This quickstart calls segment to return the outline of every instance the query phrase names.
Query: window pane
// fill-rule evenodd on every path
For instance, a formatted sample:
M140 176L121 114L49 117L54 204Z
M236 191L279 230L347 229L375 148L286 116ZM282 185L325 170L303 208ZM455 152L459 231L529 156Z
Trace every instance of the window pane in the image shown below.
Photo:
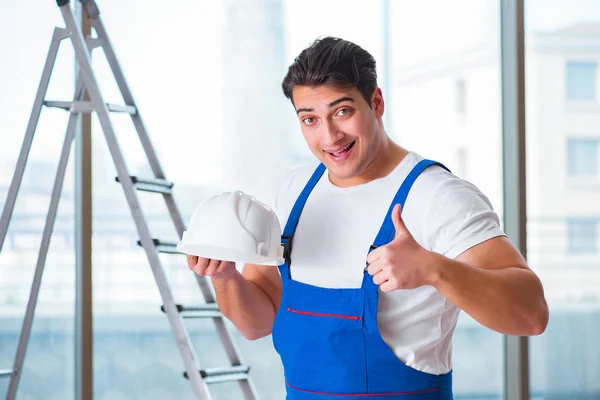
M567 96L568 100L594 100L596 91L596 77L597 63L593 62L567 62L566 71Z
M497 212L502 211L501 112L498 29L499 3L474 0L453 4L433 0L417 2L390 2L298 0L186 2L183 7L161 7L159 1L129 0L125 2L100 4L103 20L168 178L176 183L175 196L186 221L197 204L210 195L236 187L270 203L277 183L290 166L315 160L303 141L292 107L280 92L281 79L294 56L316 37L330 34L352 40L370 51L378 61L380 83L386 95L386 129L405 147L442 162L485 192ZM100 127L94 116L94 204L94 305L95 397L102 399L138 399L191 398L189 382L182 377L182 364L164 314L160 312L161 301L144 253L135 243L138 237L120 186L114 182L115 170ZM503 395L502 337L462 314L456 329L453 350L456 399L478 398L501 399ZM59 338L56 350L60 355L73 325L40 343L37 375L31 375L29 398L47 398L37 392L52 393L43 383L58 385L56 399L72 398L72 343L67 343L64 362L43 350ZM282 399L284 390L282 368L269 338L250 343L234 334L244 358L250 366L262 399ZM63 218L53 242L62 258L53 262L57 275L46 280L56 287L47 298L49 316L60 323L58 316L73 305L72 265L72 232L72 213ZM10 238L8 249L24 248L28 266L35 262L35 244L43 222L39 196L47 195L47 163L38 166L22 229ZM227 362L210 321L187 321L202 367L223 367ZM179 304L201 303L198 287L182 256L165 256L161 258ZM127 116L114 116L113 123L132 175L149 176L150 169ZM140 199L154 237L173 240L176 235L161 198L143 192ZM93 60L106 101L122 103L104 56L98 51ZM24 99L18 129L23 130L41 68L17 81L31 86ZM28 281L17 284L0 274L13 289L5 304L23 306ZM234 384L214 386L216 400L240 397ZM12 135L2 139L1 150L13 157L18 151ZM71 94L73 75L68 73L58 94L61 100ZM31 11L22 10L21 26L31 35ZM54 160L46 146L35 155L42 161ZM41 65L41 50L35 63L24 60L8 66ZM63 24L54 5L41 15L56 15L58 26ZM12 16L3 26L15 20L14 6L4 14ZM1 324L13 328L13 341L18 333L18 324ZM63 119L46 136L63 129ZM41 36L40 49L48 45L48 36ZM20 76L16 69L1 76ZM9 92L26 93L19 85ZM364 21L379 21L376 28ZM11 258L6 265L18 265Z
M73 151L69 162L46 262L35 314L16 399L74 399L74 297L75 293L74 210L74 188ZM67 125L68 114L62 110L44 109L41 114L6 239L0 253L0 370L12 368L30 292L52 189ZM0 2L0 52L3 56L0 67L0 213L4 206L31 112L55 26L64 26L60 11L54 2L32 2ZM51 100L69 100L73 94L73 54L64 41L59 51L46 99ZM0 399L6 396L10 379L3 376L0 380Z
M500 86L497 2L466 1L460 6L450 5L435 18L428 10L441 7L439 1L419 2L416 10L400 2L290 0L286 1L239 1L186 3L186 12L149 6L147 1L128 0L127 7L105 4L102 11L114 44L169 179L175 181L176 197L186 220L199 202L212 194L236 187L268 202L274 197L275 184L291 166L315 160L302 138L294 111L279 89L287 67L299 51L318 36L335 35L351 40L368 49L378 60L380 83L386 94L386 122L389 133L410 149L438 159L478 185L490 198L496 210L501 210ZM124 200L113 180L114 170L99 133L95 149L95 251L95 307L97 396L132 398L138 393L168 392L171 397L189 397L189 382L179 379L182 367L163 315L158 312L160 302L144 255L134 247L112 247L110 237L135 240L136 235ZM457 328L454 349L457 399L480 395L500 399L503 394L502 337L463 316ZM284 389L282 369L269 337L256 342L238 341L245 359L250 364L262 399L282 399ZM163 258L179 302L198 303L199 293L182 257ZM211 366L223 366L225 359L210 325L197 321L191 327L200 358ZM141 175L149 170L127 120L114 121L134 173ZM154 236L172 238L174 234L160 200L144 197L143 202ZM237 398L239 392L235 386L217 389L221 399ZM107 73L101 75L109 97L119 99ZM132 31L130 21L143 9L145 22ZM460 55L459 72L455 74L450 64ZM137 379L121 380L114 378L128 373ZM156 26L166 27L172 40L165 40L165 29L155 30ZM364 20L381 21L377 30ZM439 38L440 29L455 34ZM105 63L99 56L95 62L106 70ZM427 14L427 24L415 16ZM186 51L199 45L203 51ZM443 16L454 12L452 21ZM478 44L483 34L485 45ZM457 87L457 79L465 81Z
M167 178L175 183L174 196L186 224L197 205L210 196L229 189L242 189L270 203L272 185L284 172L293 152L289 145L289 107L279 88L284 69L284 1L266 1L186 2L178 7L163 7L157 0L128 0L123 2L99 4L105 24ZM166 317L160 310L162 302L145 254L136 244L138 236L120 186L114 182L116 171L99 123L94 119L94 271L95 397L102 399L193 399L190 381L183 377L184 367ZM252 376L262 399L277 400L284 397L283 372L270 337L250 343L234 330L234 339L246 364L250 365ZM230 363L211 319L185 319L201 368L225 367ZM203 302L200 290L183 256L165 254L160 258L178 304L195 306ZM149 178L153 174L129 118L117 115L112 119L131 174ZM153 237L177 242L177 235L161 195L138 192ZM110 101L120 103L121 99L104 57L99 53L94 59L105 95ZM214 400L242 398L238 384L234 382L209 386ZM135 30L131 29L131 20L140 20Z
M288 65L305 46L319 36L333 35L354 41L372 53L378 61L379 80L386 97L386 129L408 149L439 160L480 187L498 211L502 210L500 118L501 114L498 29L499 3L474 0L448 5L440 1L392 2L297 0L271 0L186 3L185 11L150 6L144 0L127 0L126 6L105 4L102 11L114 45L169 179L176 181L175 194L186 221L197 204L212 194L236 187L270 203L277 185L290 166L315 162L304 142L292 107L282 95L280 85ZM114 170L96 122L94 220L95 312L97 397L134 398L136 394L165 393L178 398L189 396L189 382L180 379L182 367L164 316L158 312L161 303L143 253L134 247L112 247L114 236L134 242L136 234L119 187L113 183ZM463 315L456 329L454 346L455 398L503 398L502 337ZM282 368L269 338L250 343L235 335L263 399L282 399L284 390ZM209 322L192 321L191 330L201 361L210 366L224 366L225 360ZM195 304L201 299L182 257L163 258L179 302ZM142 152L126 119L114 121L134 174L149 173ZM144 196L142 205L150 219L153 235L172 239L175 235L160 199ZM236 386L215 387L221 399L238 398ZM119 100L108 73L100 77L109 97ZM142 9L145 22L132 31L130 22ZM105 62L99 57L94 62L106 72ZM376 30L364 21L380 21ZM137 379L116 379L127 374ZM198 45L203 51L187 51Z
M568 230L568 249L569 253L574 254L589 253L593 254L597 252L598 237L597 233L598 221L596 218L585 219L581 218L569 218L567 222Z
M598 140L582 139L568 139L567 147L568 167L568 172L569 176L591 176L593 177L598 175Z
M550 309L549 324L544 334L530 339L530 370L532 399L600 399L600 348L597 344L600 316L600 254L598 250L598 220L600 216L600 188L595 184L574 184L572 177L598 176L598 149L597 140L600 124L600 114L594 109L573 111L564 105L563 87L567 90L567 100L590 100L595 98L595 70L600 58L598 37L600 16L600 4L592 0L576 0L569 2L538 0L526 0L526 45L527 143L528 261L543 282ZM576 132L578 137L572 137L571 132Z
M500 82L499 3L495 1L477 1L443 2L435 0L407 2L391 2L390 25L392 38L391 47L392 82L391 95L387 97L386 111L391 117L391 124L386 124L386 131L405 147L445 163L456 175L473 183L489 198L496 212L502 213L501 87ZM465 313L461 313L454 336L453 350L455 399L502 399L504 394L503 339L501 335L481 325Z

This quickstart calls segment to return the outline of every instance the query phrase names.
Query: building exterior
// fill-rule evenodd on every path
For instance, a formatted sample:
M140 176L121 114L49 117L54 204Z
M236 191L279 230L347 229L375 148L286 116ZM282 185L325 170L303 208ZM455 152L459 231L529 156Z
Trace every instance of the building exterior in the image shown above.
M530 34L527 45L527 85L529 262L543 280L553 313L553 323L542 337L531 341L533 398L598 399L600 368L597 341L600 301L600 126L598 66L600 62L600 28L596 25L576 25L560 31ZM191 398L187 381L181 378L181 364L163 314L159 312L160 300L142 249L135 245L136 231L122 198L118 213L109 191L119 192L117 185L106 177L109 160L94 160L100 175L95 180L94 281L97 393L99 399L168 398ZM501 86L499 44L487 41L447 56L392 72L393 135L403 145L426 156L444 161L456 174L476 184L487 194L497 211L502 214ZM223 129L223 189L252 187L257 197L271 202L272 182L280 177L291 160L304 161L304 153L290 146L290 133L298 131L283 117L290 109L278 86L284 70L283 21L283 0L229 0L224 3L222 123ZM74 199L70 184L65 190L50 251L22 385L24 398L72 399L74 272ZM35 159L27 175L11 228L0 258L0 369L10 366L15 346L37 256L55 163ZM464 317L455 333L456 399L502 399L502 337ZM265 399L281 399L284 390L281 369L268 337L258 342L238 341L257 378L257 384ZM165 256L164 264L180 303L192 303L202 301L182 258ZM190 328L203 358L210 366L223 366L224 355L219 354L211 327L191 322ZM188 217L198 201L222 188L198 186L175 186L183 214ZM155 236L173 239L165 211L156 200L144 200ZM5 199L13 166L0 163L0 207ZM236 398L236 387L223 387L220 398ZM8 381L0 381L0 393L4 393Z
M559 31L529 34L526 46L527 177L528 227L528 260L544 282L549 300L557 307L579 307L584 304L600 308L600 172L600 84L597 78L600 55L600 25L580 24ZM394 102L398 111L394 124L399 140L414 149L427 149L427 157L444 159L456 174L476 184L490 199L497 212L502 215L502 186L501 99L499 45L492 43L484 43L460 53L397 71Z

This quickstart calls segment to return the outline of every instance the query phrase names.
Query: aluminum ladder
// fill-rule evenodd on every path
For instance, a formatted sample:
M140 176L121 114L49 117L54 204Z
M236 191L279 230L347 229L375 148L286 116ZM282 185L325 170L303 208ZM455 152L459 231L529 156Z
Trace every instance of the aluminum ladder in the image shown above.
M186 306L175 303L173 294L159 257L159 253L178 253L175 242L153 238L138 199L137 190L161 194L180 239L186 228L174 199L172 189L174 185L166 179L132 94L127 84L104 26L95 0L81 0L82 7L96 33L95 37L85 38L78 26L69 0L56 0L67 27L55 28L12 181L0 220L0 252L4 242L40 115L44 106L64 109L70 113L43 233L30 294L15 357L13 368L0 371L0 378L7 377L10 381L6 399L11 400L15 399L26 353L46 259L56 216L71 147L80 114L96 112L118 174L116 180L122 185L139 237L138 245L143 246L162 299L161 310L166 314L185 369L184 376L190 381L195 397L200 400L212 400L208 385L215 383L237 381L245 399L259 399L249 373L249 367L243 363L223 316L218 308L207 278L194 275L206 303L196 306ZM201 369L184 322L183 317L212 319L221 342L228 356L229 364L222 368L209 368ZM118 144L109 113L126 113L130 115L155 177L144 179L129 174L124 157ZM45 97L60 44L65 39L69 39L73 47L79 71L72 101L48 101ZM104 101L92 67L90 53L95 48L101 48L104 52L126 105L109 104ZM90 101L85 101L84 95L87 90Z

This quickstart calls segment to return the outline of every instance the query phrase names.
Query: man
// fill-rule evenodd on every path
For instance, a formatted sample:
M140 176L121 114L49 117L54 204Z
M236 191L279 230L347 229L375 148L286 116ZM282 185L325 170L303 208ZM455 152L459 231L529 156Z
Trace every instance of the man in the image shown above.
M428 160L395 144L386 134L382 120L385 105L381 90L377 87L375 61L369 53L351 42L329 37L316 41L296 58L283 81L283 91L295 108L306 143L320 162L318 167L296 169L289 174L278 191L277 210L284 228L284 242L290 251L285 264L277 268L247 264L240 274L233 263L188 256L188 266L197 274L211 276L221 311L247 339L257 339L273 333L273 342L283 361L288 399L325 399L354 396L385 399L431 399L451 399L451 341L460 309L490 329L509 335L537 335L546 330L548 311L541 283L499 227L499 221L486 197L473 185L452 175L443 165Z

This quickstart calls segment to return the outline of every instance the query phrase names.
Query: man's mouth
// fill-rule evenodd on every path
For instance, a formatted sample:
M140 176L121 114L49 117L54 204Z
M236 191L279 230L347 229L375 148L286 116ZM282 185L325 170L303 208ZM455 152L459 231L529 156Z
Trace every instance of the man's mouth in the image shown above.
M339 150L335 151L326 151L327 154L336 161L342 161L346 159L350 152L356 142L357 141L353 141L345 146L345 147Z

